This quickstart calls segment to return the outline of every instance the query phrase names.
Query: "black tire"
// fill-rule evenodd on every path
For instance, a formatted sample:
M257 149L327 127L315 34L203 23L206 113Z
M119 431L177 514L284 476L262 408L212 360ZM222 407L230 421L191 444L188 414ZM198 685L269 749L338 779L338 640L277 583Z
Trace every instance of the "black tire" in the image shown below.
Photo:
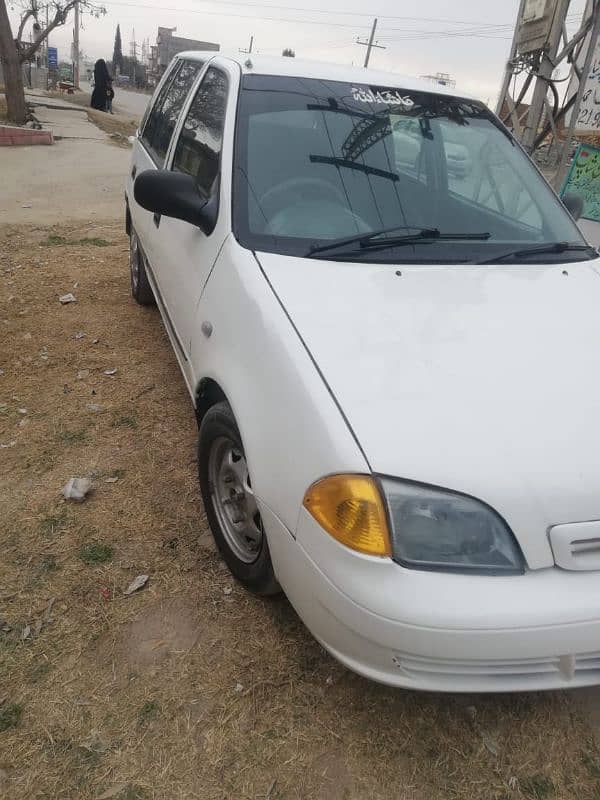
M220 501L214 499L216 487L211 477L211 464L215 460L214 449L218 447L223 448L225 439L237 453L241 453L245 465L245 456L239 430L229 405L225 402L220 402L209 409L203 419L200 428L198 444L198 463L201 492L208 521L217 546L232 574L237 580L253 593L266 596L280 594L281 590L274 573L266 535L260 522L259 527L263 534L253 561L243 560L236 554L220 521L218 507Z
M153 292L149 282L139 241L134 229L131 227L129 236L130 240L129 257L130 274L132 295L138 304L144 306L151 306L156 304Z

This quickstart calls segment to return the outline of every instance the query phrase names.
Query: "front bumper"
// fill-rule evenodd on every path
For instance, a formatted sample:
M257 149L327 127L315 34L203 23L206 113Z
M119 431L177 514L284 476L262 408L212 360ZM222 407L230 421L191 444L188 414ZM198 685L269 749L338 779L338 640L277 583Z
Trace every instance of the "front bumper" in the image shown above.
M378 682L400 687L440 691L493 692L566 688L600 684L600 584L597 573L572 573L553 568L510 577L470 576L407 570L388 560L364 556L347 549L325 534L305 509L301 509L296 541L268 512L265 519L275 571L289 599L313 635L337 659L352 670Z

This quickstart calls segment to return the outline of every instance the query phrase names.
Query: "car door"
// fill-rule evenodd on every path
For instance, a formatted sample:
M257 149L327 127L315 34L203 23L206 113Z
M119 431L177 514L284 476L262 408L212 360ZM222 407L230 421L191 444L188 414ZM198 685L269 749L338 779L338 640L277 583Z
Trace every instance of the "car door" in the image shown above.
M171 139L181 112L190 90L204 66L204 61L176 58L172 63L167 74L157 91L139 132L134 148L129 179L131 183L129 187L130 209L133 225L147 258L152 262L152 254L156 229L153 214L143 209L133 201L133 182L136 176L145 170L162 168L165 164Z
M219 66L210 62L182 117L171 151L169 169L192 175L202 198L217 203L217 224L209 236L198 227L187 222L164 216L160 217L152 255L157 270L160 299L181 365L188 381L193 382L189 357L194 327L195 311L204 286L230 228L226 187L221 182L221 161L226 117L234 118L234 110L228 115L227 107L232 97L231 73L226 66Z

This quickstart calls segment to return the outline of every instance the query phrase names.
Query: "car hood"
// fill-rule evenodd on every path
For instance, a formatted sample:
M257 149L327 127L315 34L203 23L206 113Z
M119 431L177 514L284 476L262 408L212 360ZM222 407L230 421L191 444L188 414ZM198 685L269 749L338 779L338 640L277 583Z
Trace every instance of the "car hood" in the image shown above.
M449 488L483 499L503 516L518 537L531 569L553 565L547 531L553 524L600 519L600 275L597 261L563 265L401 266L332 262L257 253L263 270L327 382L374 472Z

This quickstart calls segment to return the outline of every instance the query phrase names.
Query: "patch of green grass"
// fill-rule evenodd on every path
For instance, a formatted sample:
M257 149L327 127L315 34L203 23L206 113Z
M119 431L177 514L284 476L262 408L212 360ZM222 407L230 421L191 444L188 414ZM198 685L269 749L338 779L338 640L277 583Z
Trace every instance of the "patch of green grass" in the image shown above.
M582 763L586 769L590 777L596 780L600 780L600 759L595 755L588 752L583 752L581 759Z
M160 711L160 706L158 702L154 701L146 701L138 713L138 721L140 725L142 725L150 721L156 717Z
M45 517L40 520L39 525L40 531L47 536L52 536L61 531L67 526L67 513L65 508L63 507L56 512Z
M112 425L114 427L120 427L137 428L137 424L138 425L136 416L132 414L123 414L113 420Z
M49 234L48 238L41 242L41 246L47 246L60 245L67 244L67 239L62 236L53 234Z
M37 663L29 670L28 675L28 681L31 683L35 683L42 679L49 673L51 669L51 665L48 661L42 660Z
M65 777L73 772L77 786L81 787L87 783L89 770L97 765L100 761L99 753L75 742L71 738L60 735L43 746L52 760L61 760L63 764L62 770Z
M60 443L69 444L80 443L86 441L87 435L85 429L81 429L77 430L61 430L56 434L56 438Z
M12 652L16 650L18 646L18 640L14 631L15 630L5 633L0 631L0 653L7 653Z
M42 556L39 563L38 568L38 573L43 574L56 571L59 567L56 555L52 553L47 553Z
M98 247L107 247L112 243L108 241L99 237L85 237L73 243L78 244L89 244Z
M144 789L138 785L134 784L129 784L117 795L115 800L143 800L147 797L146 793Z
M552 779L540 773L528 777L520 779L519 783L521 791L524 796L533 800L543 800L553 795L555 787Z
M93 542L83 545L80 549L78 555L83 562L89 565L94 565L106 563L112 559L114 551L111 546L100 542Z
M53 234L50 234L47 239L42 241L40 246L62 246L85 245L90 245L98 247L107 247L112 243L100 237L85 237L78 239L69 240L62 236Z
M22 716L23 706L17 703L10 703L3 707L0 707L0 733L18 725Z

